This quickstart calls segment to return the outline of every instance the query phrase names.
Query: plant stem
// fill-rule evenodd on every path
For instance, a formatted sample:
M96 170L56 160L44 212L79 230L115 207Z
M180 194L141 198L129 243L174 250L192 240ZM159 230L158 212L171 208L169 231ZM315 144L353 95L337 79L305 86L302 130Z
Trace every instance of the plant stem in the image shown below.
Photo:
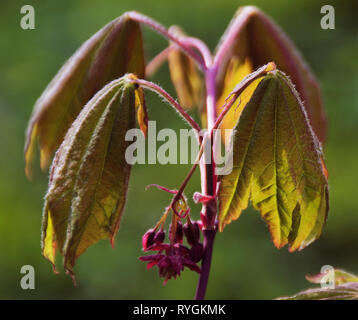
M208 280L210 271L212 255L214 241L216 233L216 232L215 228L211 230L205 230L203 231L204 239L204 255L202 263L202 267L200 276L196 292L195 299L198 300L203 300L205 296Z
M217 63L213 62L211 54L206 45L200 40L190 37L178 37L174 34L171 34L165 27L148 17L134 11L126 14L132 19L148 26L176 44L189 56L196 62L205 74L207 127L209 133L213 129L216 119L216 83ZM208 281L210 270L213 246L216 232L217 204L215 196L212 200L203 204L203 209L202 214L204 218L203 234L204 240L204 256L202 262L202 266L197 289L195 299L204 299ZM216 196L217 179L215 173L215 165L213 157L214 153L212 139L209 138L211 154L211 158L209 162L202 159L200 163L201 179L202 195ZM170 95L159 86L145 80L135 80L134 82L159 94L165 98L184 118L199 134L201 128ZM195 169L195 164L184 182L182 188L184 188ZM200 52L201 56L191 48L193 47ZM164 57L168 52L164 52Z
M196 48L201 54L203 58L206 68L206 69L210 67L211 66L213 62L212 60L212 56L206 44L199 39L192 37L182 37L181 40L182 43L190 47Z
M217 68L212 68L212 67L207 70L205 75L206 89L207 90L206 97L207 122L207 128L209 132L212 128L215 122L216 118L216 90L215 81L217 70Z
M181 42L180 38L173 34L169 33L167 29L164 26L148 17L135 11L130 11L132 12L127 12L127 16L134 20L147 26L156 31L166 38L170 40L176 44L189 56L196 62L203 71L205 71L206 67L201 56Z
M204 250L204 256L202 262L201 271L197 288L195 299L200 300L204 299L206 291L210 271L213 247L216 232L216 228L215 224L217 216L217 204L215 196L212 200L203 204L203 210L202 214L204 218L203 224ZM207 97L206 103L207 119L207 127L209 132L211 131L215 123L216 117L216 88L215 84L216 76L216 68L209 67L206 72L205 75ZM213 148L212 139L208 139L211 144L211 158L209 162L207 161L202 161L200 165L201 173L201 179L202 193L203 195L214 196L216 193L216 185L217 181L215 173L215 165L213 157ZM204 154L204 160L205 160L205 152Z
M166 48L159 53L147 64L145 72L146 77L151 77L159 68L168 58L168 56L171 50L173 50L173 46L170 46Z
M142 87L150 90L156 93L165 99L170 105L176 109L179 113L187 122L192 128L198 132L202 131L201 130L200 126L195 121L181 106L173 97L162 88L158 85L152 82L146 80L140 79L131 79L130 81L137 84Z

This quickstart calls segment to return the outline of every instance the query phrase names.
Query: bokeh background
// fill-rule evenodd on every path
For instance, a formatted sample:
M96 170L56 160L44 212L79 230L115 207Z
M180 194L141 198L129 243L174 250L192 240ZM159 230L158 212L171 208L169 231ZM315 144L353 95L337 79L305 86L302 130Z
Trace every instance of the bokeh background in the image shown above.
M358 27L357 19L358 5L357 0L326 1L298 0L294 1L172 0L105 0L37 1L1 0L0 5L0 235L0 299L192 299L198 276L186 270L177 281L169 281L165 288L155 269L146 272L145 264L138 261L141 251L141 235L156 222L170 199L167 194L155 190L143 191L147 184L155 182L176 189L190 167L185 165L159 165L137 166L133 168L128 201L120 231L117 237L115 249L111 248L107 240L92 247L79 259L76 268L78 287L74 288L70 278L62 273L55 276L48 262L42 258L40 250L40 231L42 203L48 176L37 170L33 183L25 180L23 156L24 133L34 102L59 68L81 43L110 20L129 10L137 10L154 18L166 25L179 24L191 35L202 38L213 49L239 5L255 4L271 15L293 40L316 74L321 83L329 120L329 136L325 151L330 176L331 208L327 225L321 238L302 252L289 254L286 248L278 250L273 246L267 229L256 211L249 209L216 238L211 274L207 294L208 299L270 299L294 293L309 286L305 279L305 274L319 272L321 266L327 264L358 273ZM157 120L158 129L165 127L179 128L184 126L183 121L178 121L174 112L153 95L148 95L150 117ZM323 4L333 4L336 10L336 30L322 30L320 26L320 9ZM22 30L20 26L20 7L26 4L34 5L36 15L36 30ZM20 267L27 264L34 266L36 271L36 289L24 291L20 286ZM146 52L149 58L166 46L166 41L145 29ZM174 95L167 68L163 66L154 79ZM198 174L185 192L189 196L200 188ZM198 218L200 207L193 205L192 212Z

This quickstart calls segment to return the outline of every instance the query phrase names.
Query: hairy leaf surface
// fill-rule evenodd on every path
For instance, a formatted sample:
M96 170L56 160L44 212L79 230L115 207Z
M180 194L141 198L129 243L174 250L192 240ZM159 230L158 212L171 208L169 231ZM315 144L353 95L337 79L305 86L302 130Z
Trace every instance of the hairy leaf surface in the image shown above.
M281 71L272 71L261 80L255 90L251 99L245 107L235 127L232 139L233 169L230 174L222 177L219 193L219 229L223 229L225 225L238 218L243 210L247 208L250 199L255 209L260 210L261 215L268 225L274 244L278 247L282 247L288 243L291 251L304 248L320 235L328 210L328 188L321 148L317 139L309 124L304 108L293 86L286 76Z
M43 255L55 265L55 252L57 248L64 257L64 267L71 275L76 260L88 247L102 239L109 238L113 245L114 237L118 229L125 202L130 171L130 167L125 158L125 151L129 142L125 141L125 135L127 131L135 126L135 86L122 80L115 80L103 88L88 102L72 125L55 155L51 169L48 191L46 195L43 213L42 240Z
M302 291L298 293L291 296L278 298L281 300L358 300L358 277L355 275L339 269L334 269L334 288L314 288ZM306 278L309 282L314 283L320 284L322 279L325 283L325 279L323 277L327 277L327 273L320 273L313 276L306 276Z
M358 300L358 282L348 282L337 286L333 289L318 288L310 289L301 292L291 296L278 298L280 300Z
M111 81L129 72L134 73L143 79L145 66L144 60L141 30L138 24L124 15L109 23L84 43L59 71L50 83L36 103L28 125L25 149L26 175L31 178L32 170L32 161L34 157L36 142L39 143L41 168L45 171L53 153L61 143L68 129L83 107L94 95L98 90Z
M219 44L215 58L215 65L218 69L218 73L216 81L218 96L218 108L220 108L226 93L231 91L234 86L247 74L270 61L276 62L277 68L289 75L296 88L305 104L309 120L316 134L321 142L324 142L326 133L326 120L319 86L313 74L302 57L293 44L279 27L267 16L256 7L248 6L239 9L230 24ZM241 112L248 100L244 96L240 108L226 117L224 124L226 128L233 128ZM255 88L255 84L246 90L246 95L250 96Z

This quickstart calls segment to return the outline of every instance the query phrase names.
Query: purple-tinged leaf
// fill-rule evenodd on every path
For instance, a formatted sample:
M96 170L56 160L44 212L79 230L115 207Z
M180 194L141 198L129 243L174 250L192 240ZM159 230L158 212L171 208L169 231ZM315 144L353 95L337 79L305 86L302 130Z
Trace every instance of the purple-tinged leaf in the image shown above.
M125 14L105 26L83 44L58 72L37 101L28 125L25 149L26 175L30 178L32 174L32 163L35 152L36 142L38 142L40 150L40 160L42 170L46 170L53 153L60 145L68 129L86 103L105 85L111 81L118 78L126 73L135 73L138 77L143 78L145 67L141 32L139 24Z
M326 118L323 106L320 89L317 81L303 58L289 39L279 27L266 15L256 7L248 6L239 8L219 44L215 57L214 64L218 71L216 82L217 86L218 107L219 109L227 95L242 78L260 66L272 61L277 65L277 68L285 72L291 79L300 95L304 103L308 116L310 122L316 134L321 142L325 142L326 132ZM257 82L248 88L242 98L240 109L235 112L230 110L230 115L224 121L225 128L232 128L239 117L242 110L248 101L257 84Z

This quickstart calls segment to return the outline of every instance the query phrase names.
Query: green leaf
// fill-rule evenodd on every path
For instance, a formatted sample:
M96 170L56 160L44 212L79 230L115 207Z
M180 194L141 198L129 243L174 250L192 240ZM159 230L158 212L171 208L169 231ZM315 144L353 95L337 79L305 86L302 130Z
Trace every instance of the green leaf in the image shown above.
M128 17L124 15L112 21L100 30L82 45L60 70L37 101L34 108L33 113L28 125L25 149L26 175L31 179L32 171L32 165L37 141L40 149L40 160L42 170L46 170L53 153L61 143L68 129L83 107L94 95L98 90L111 81L118 78L126 73L135 73L138 77L143 78L145 67L141 32L139 24Z
M244 109L237 123L232 137L233 169L229 175L222 176L219 192L219 230L223 229L225 225L238 218L243 210L247 208L249 199L255 208L260 211L269 228L274 244L280 248L288 243L291 251L303 248L316 239L321 233L328 211L328 187L325 167L320 145L314 133L309 124L305 110L292 84L281 71L272 71L261 80L255 90L251 99Z
M187 56L183 51L174 44L171 44L172 48L168 55L168 60L171 79L175 88L181 105L188 109L192 108L195 106L199 106L202 101L202 90L203 82L199 74L195 64L192 59ZM185 36L184 32L179 27L173 26L169 29L169 32L178 36Z
M238 10L222 38L217 49L215 59L215 65L218 71L216 82L217 87L218 109L222 105L221 103L226 96L243 77L259 67L271 61L275 62L278 68L287 74L291 79L305 104L309 120L316 134L321 142L325 142L326 132L326 118L322 101L320 89L317 81L314 75L301 55L287 36L270 18L257 8L252 6L244 6ZM232 111L224 121L224 128L233 128L240 114L240 109L236 112ZM246 90L246 95L250 97L257 83ZM242 101L242 108L249 100L244 94Z
M135 127L135 86L127 83L124 78L112 82L99 91L87 104L83 109L68 131L54 158L51 169L49 184L43 211L42 240L42 248L43 254L54 266L55 262L55 252L57 248L64 257L64 267L68 273L73 274L73 267L77 258L90 246L102 239L109 238L113 245L114 237L118 229L125 202L128 183L131 168L125 158L125 150L130 142L125 141L125 135L128 130Z
M358 300L358 282L348 282L335 287L334 289L327 289L321 288L309 289L301 292L292 296L277 298L280 300Z

